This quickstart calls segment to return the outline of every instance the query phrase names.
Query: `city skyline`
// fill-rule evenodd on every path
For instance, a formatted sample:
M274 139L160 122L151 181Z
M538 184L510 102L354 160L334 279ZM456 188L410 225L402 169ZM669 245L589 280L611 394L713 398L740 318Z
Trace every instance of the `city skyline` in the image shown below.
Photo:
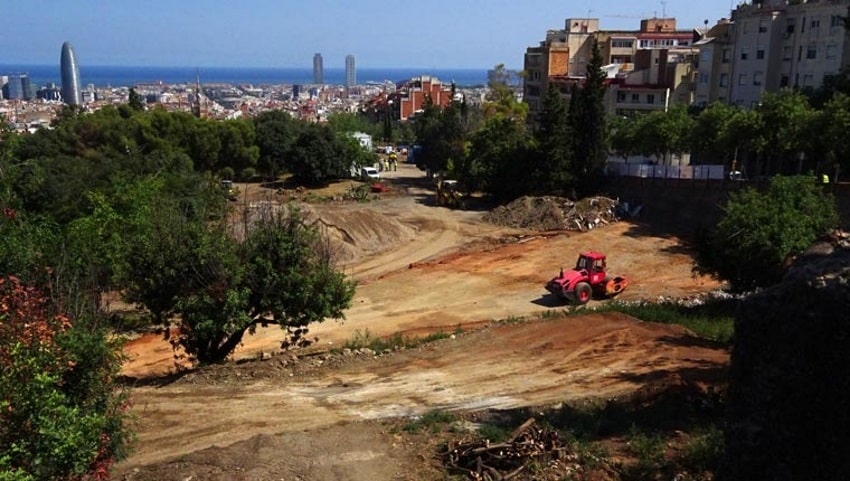
M78 0L57 4L48 0L4 3L4 29L0 30L0 41L17 48L4 50L3 64L43 65L55 63L56 45L69 40L84 56L86 65L121 66L280 67L309 67L313 53L322 52L328 67L344 66L345 55L355 52L358 65L368 68L414 67L489 68L501 63L510 68L521 68L524 49L538 41L541 31L563 28L565 18L598 17L604 29L637 29L641 18L656 16L675 17L681 29L696 28L729 16L731 6L721 2L694 2L679 0L633 2L597 0L589 11L586 3L570 2L555 8L546 0L530 0L519 4L505 0L471 0L460 2L434 0L426 10L413 3L365 0L356 3L321 0L299 8L270 0L250 0L237 4L220 0L189 0L181 2L151 0L142 13L121 2Z

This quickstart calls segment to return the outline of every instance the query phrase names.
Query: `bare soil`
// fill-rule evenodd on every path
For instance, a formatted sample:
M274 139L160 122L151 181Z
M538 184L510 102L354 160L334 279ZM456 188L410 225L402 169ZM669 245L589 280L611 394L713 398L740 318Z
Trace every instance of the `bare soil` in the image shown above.
M133 454L116 468L115 474L126 479L278 479L326 480L442 479L432 457L387 428L388 420L421 414L436 409L463 412L553 405L576 400L624 396L648 386L682 382L712 384L722 379L730 356L725 349L694 337L683 328L642 322L624 315L591 313L565 318L545 314L565 308L563 302L547 294L542 285L562 267L571 268L579 251L591 249L607 253L609 270L632 280L621 300L652 300L662 297L687 297L719 287L712 279L692 275L690 250L679 238L655 236L643 225L621 222L586 232L537 232L497 226L483 221L484 211L458 211L434 206L428 183L413 165L400 164L398 172L383 173L392 191L366 203L334 202L311 204L312 212L336 244L344 270L360 282L344 322L328 321L310 330L320 341L306 351L281 353L278 328L260 329L233 355L237 362L164 378L175 369L172 347L157 335L144 335L128 344L124 374L141 380L132 391L133 411L138 421L138 440ZM418 336L438 331L464 333L419 348L391 353L331 355L327 352L359 334ZM286 196L242 185L242 202L277 201ZM344 184L314 195L338 196L349 188Z

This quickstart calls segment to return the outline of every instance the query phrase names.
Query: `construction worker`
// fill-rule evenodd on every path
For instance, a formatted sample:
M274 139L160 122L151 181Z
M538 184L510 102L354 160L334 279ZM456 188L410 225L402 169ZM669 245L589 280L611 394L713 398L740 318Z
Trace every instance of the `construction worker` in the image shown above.
M824 184L828 184L830 181L828 174L824 173L823 175L822 173L822 183Z
M391 167L393 171L397 171L397 161L398 157L395 151L394 151L389 154L389 158L390 166Z

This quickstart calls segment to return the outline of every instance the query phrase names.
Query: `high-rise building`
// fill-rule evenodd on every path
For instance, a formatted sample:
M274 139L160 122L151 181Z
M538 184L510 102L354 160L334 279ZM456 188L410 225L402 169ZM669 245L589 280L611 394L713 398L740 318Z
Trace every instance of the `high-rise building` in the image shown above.
M356 83L356 78L355 55L347 55L345 61L345 87L348 88L353 87Z
M82 103L80 83L80 76L76 56L72 45L67 41L63 43L61 51L61 62L62 94L65 103L69 105L79 105Z
M31 86L28 74L24 73L20 74L12 74L8 76L7 82L3 87L3 94L4 98L12 100L31 100L32 98Z
M321 53L315 53L313 59L313 76L315 84L323 84L323 61Z

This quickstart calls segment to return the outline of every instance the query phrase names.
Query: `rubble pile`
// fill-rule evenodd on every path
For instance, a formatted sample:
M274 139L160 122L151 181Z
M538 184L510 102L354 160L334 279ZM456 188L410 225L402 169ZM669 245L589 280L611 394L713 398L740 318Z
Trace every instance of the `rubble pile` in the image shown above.
M568 453L567 447L556 431L535 425L535 418L531 418L512 433L510 437L504 442L492 444L488 441L469 442L457 444L451 442L447 447L447 451L442 454L443 464L450 473L460 474L471 480L484 481L517 479L533 465L535 469L560 473L557 479L566 473L575 473L579 468L576 455ZM534 479L544 479L535 477L540 474L538 470Z
M618 200L605 197L592 197L574 201L563 197L547 196L537 197L523 196L506 205L498 207L485 215L485 220L494 224L512 227L541 230L577 230L584 231L615 222L619 220L622 209Z

